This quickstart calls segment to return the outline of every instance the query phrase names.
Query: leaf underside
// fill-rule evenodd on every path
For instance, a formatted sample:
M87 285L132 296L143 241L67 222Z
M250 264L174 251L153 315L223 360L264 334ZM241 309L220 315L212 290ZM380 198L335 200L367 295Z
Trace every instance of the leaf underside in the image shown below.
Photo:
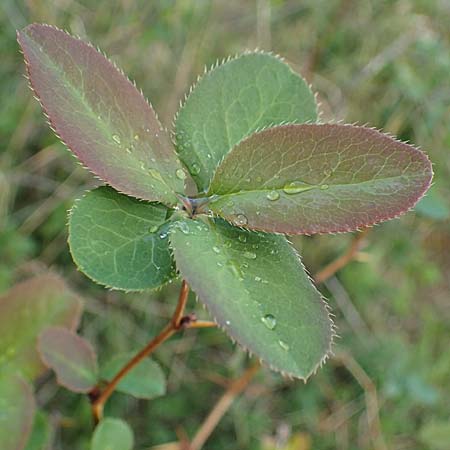
M9 372L0 372L0 403L1 407L0 414L0 448L7 450L23 450L31 433L36 406L31 386L19 375Z
M221 327L235 340L274 369L295 377L306 379L325 358L329 351L333 333L332 324L324 301L306 274L298 256L283 236L253 232L235 227L220 219L212 221L190 220L175 223L171 230L170 239L178 269Z
M81 313L82 306L81 301L68 287L62 279L52 274L44 274L18 284L0 298L0 327L2 334L0 341L0 367L9 367L20 372L28 379L32 380L38 376L46 370L40 359L36 349L36 341L38 336L44 328L54 325L60 325L73 330L77 327Z
M57 378L59 384L75 392L85 393L90 391L97 383L98 368L96 355L90 344L75 333L62 327L50 327L43 331L40 336L38 342L38 347L42 360L47 366L55 371Z
M127 423L120 419L106 417L108 418L103 419L96 428L92 439L91 450L132 450L134 439L132 431Z
M209 205L215 213L240 226L271 232L291 234L306 234L350 231L395 217L411 208L429 187L432 176L431 165L426 155L417 149L372 129L348 125L312 124L279 126L259 132L240 142L226 157L219 167L211 184L209 195L218 195Z
M230 60L206 73L196 84L178 113L175 122L175 135L177 151L182 161L186 164L200 191L206 190L218 164L231 149L235 145L246 136L261 128L288 122L302 123L317 120L317 108L314 96L306 82L278 57L265 53L248 53Z
M31 85L40 101L53 129L85 166L102 179L119 191L135 197L174 205L176 200L175 192L183 192L184 185L182 169L167 132L163 129L150 105L130 81L105 57L90 45L48 25L33 24L18 33L18 40L24 53Z
M167 239L166 222L169 210L161 204L144 202L118 193L110 187L100 187L88 193L76 203L71 212L69 220L69 245L72 256L79 269L93 280L106 286L130 291L148 289L159 287L175 276L174 266Z
M160 366L154 361L150 359L145 359L136 366L121 380L116 389L122 392L133 396L137 398L149 399L164 395L166 391L166 383L164 374ZM135 355L135 353L127 353L117 355L102 367L100 373L101 380L111 380Z

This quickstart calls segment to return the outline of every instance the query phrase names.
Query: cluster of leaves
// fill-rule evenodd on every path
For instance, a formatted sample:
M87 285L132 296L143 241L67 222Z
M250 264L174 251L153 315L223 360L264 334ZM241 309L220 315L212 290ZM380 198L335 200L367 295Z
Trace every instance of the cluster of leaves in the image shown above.
M53 274L43 274L20 283L0 297L0 325L2 329L2 339L0 343L0 403L2 407L0 418L0 448L15 450L43 450L51 438L51 426L45 413L37 409L32 385L49 367L54 370L59 384L74 392L89 393L97 386L112 379L119 370L134 354L119 354L107 361L99 368L95 351L90 344L76 333L83 307L81 300L66 284L61 278ZM117 387L117 390L137 398L151 399L165 394L166 382L164 374L158 364L151 360L146 360L130 371ZM92 437L91 450L105 450L109 448L131 450L133 443L132 432L126 424L118 419L106 418L101 423Z
M31 83L54 130L86 167L111 186L92 190L76 203L70 216L70 247L74 261L82 272L105 286L129 291L161 287L180 273L205 304L219 325L234 339L274 369L305 380L329 354L334 329L324 301L307 276L299 257L283 234L307 234L351 231L395 217L412 207L428 188L432 177L431 163L421 151L372 129L350 125L318 124L316 99L307 84L280 59L268 53L248 53L215 66L197 82L175 118L174 134L175 152L168 132L161 126L153 109L131 82L104 57L91 46L48 25L30 25L17 36L24 53Z

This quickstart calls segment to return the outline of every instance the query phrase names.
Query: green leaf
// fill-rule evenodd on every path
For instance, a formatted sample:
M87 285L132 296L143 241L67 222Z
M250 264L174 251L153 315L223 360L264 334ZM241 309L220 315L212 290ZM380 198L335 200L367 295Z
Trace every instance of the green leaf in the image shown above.
M117 390L133 396L137 398L148 399L164 395L166 391L166 383L165 376L160 366L154 361L148 358L142 361L129 372L117 386ZM135 353L118 354L102 367L100 373L100 378L108 381L112 379L126 363L134 357Z
M31 386L19 375L13 373L8 371L4 372L0 370L0 448L7 450L23 450L31 433L35 411L35 402Z
M32 87L40 101L53 129L85 166L116 189L130 195L147 200L158 201L172 205L176 203L175 192L183 192L185 175L174 150L167 132L163 129L150 105L136 88L110 61L88 44L48 25L33 24L18 33L18 40L24 54Z
M170 237L178 269L221 327L235 340L274 369L305 380L326 357L330 349L333 331L326 304L306 274L299 257L283 236L249 231L235 227L219 219L214 221L189 220L174 223Z
M174 266L168 243L166 219L170 211L161 204L143 202L118 193L109 187L101 187L88 193L76 203L71 212L69 222L69 243L72 256L79 269L96 282L114 288L132 291L159 287L175 276Z
M30 279L18 284L0 298L0 327L2 334L0 341L0 367L10 367L21 372L26 378L32 380L41 374L46 370L40 359L36 348L37 338L44 328L54 325L60 325L73 330L77 328L82 308L82 304L78 296L71 291L62 279L53 274L44 274Z
M419 150L372 129L346 125L319 125L310 124L280 126L257 133L238 144L227 156L218 168L211 185L209 194L219 196L209 204L212 211L238 225L259 230L292 234L304 234L340 232L350 231L396 217L413 206L429 187L432 177L431 165L426 155Z
M51 430L49 421L46 415L41 411L37 411L35 417L31 434L26 445L25 450L47 450L49 445L49 441L51 436Z
M214 68L205 74L195 86L177 115L175 123L176 130L176 145L179 156L188 168L200 191L206 190L217 166L222 159L240 140L261 128L288 122L299 123L317 120L317 108L314 96L306 82L278 57L265 53L246 53Z
M134 443L133 432L127 423L119 419L107 417L101 421L95 430L91 445L91 450L131 450Z
M74 392L87 393L97 384L98 374L97 357L90 343L73 332L61 327L51 327L43 331L39 337L38 344L38 348L42 359L46 366L54 370L59 384Z

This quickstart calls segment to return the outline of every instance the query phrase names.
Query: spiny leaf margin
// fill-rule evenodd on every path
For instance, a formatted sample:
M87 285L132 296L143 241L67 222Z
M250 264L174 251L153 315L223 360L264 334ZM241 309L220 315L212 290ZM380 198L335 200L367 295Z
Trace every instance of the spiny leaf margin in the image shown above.
M290 124L270 128L254 134L242 140L224 159L215 174L208 193L212 198L210 206L213 212L237 225L261 231L291 234L335 233L352 231L397 217L413 207L429 188L433 174L430 161L422 151L371 128L349 125L325 124ZM366 171L373 172L375 177L359 180L364 166ZM389 176L377 178L378 174L386 172ZM354 161L361 166L355 168L350 165ZM362 145L368 146L367 154L363 152ZM413 169L410 174L405 174L411 165ZM390 158L394 158L392 165L387 164ZM341 200L346 208L341 208ZM361 198L356 197L359 191Z

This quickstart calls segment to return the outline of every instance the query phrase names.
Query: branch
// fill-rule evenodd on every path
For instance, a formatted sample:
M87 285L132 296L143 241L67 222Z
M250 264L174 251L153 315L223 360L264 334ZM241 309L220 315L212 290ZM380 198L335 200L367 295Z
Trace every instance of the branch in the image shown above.
M234 380L210 412L197 432L187 450L200 450L215 428L221 419L228 410L238 395L244 390L260 368L259 361L248 368L238 379Z
M130 360L101 391L98 385L91 391L90 395L94 420L96 424L100 421L103 416L103 410L106 402L112 394L120 382L135 366L152 353L165 341L178 331L182 329L191 328L202 328L216 326L215 322L203 321L197 321L194 314L184 316L184 312L188 297L189 287L185 280L183 280L180 292L177 306L170 321L157 336L150 341L147 345Z
M363 239L365 238L368 233L370 229L366 228L360 232L356 235L347 251L320 271L313 277L317 285L318 284L322 283L328 279L354 259L362 244Z

